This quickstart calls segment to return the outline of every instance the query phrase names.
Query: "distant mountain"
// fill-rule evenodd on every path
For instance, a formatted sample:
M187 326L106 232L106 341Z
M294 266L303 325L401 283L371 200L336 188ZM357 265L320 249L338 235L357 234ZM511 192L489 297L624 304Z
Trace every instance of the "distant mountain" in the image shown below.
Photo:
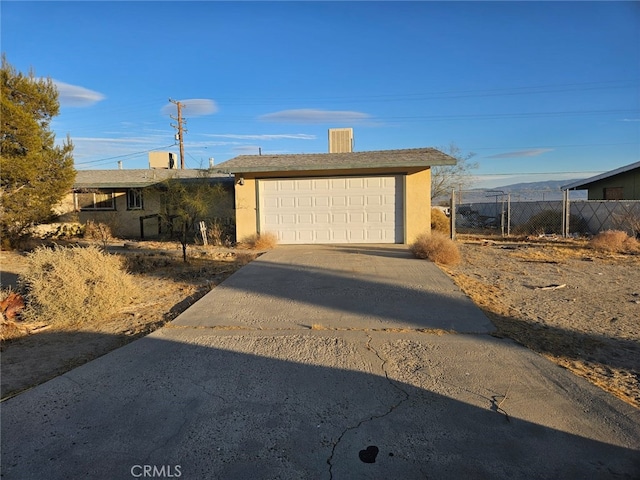
M458 198L458 202L463 203L484 203L498 200L502 200L502 194L509 194L512 202L523 201L557 201L562 200L563 196L562 186L566 185L581 179L569 179L565 180L531 182L512 184L488 189L475 189L459 192L459 195L463 198ZM570 194L570 200L583 200L587 198L587 191L572 191Z
M570 184L581 179L571 179L567 180L547 181L519 183L498 187L493 190L502 190L506 192L531 191L562 191L562 186Z

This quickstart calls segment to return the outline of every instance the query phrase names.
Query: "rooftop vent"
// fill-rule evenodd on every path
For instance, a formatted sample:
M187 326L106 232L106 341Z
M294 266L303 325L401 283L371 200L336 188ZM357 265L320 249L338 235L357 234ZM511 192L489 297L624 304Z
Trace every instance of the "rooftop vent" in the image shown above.
M149 152L148 156L149 158L149 169L177 169L177 158L176 154L169 152Z
M353 152L353 128L334 128L328 130L329 148L329 153L346 153Z

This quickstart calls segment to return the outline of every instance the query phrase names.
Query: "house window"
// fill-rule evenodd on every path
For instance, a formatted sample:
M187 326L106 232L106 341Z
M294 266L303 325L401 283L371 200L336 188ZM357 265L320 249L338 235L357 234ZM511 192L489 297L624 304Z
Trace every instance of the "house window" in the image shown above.
M603 196L604 200L623 200L623 187L611 187L609 188L604 188L603 191Z
M92 192L80 192L76 193L76 204L78 208L83 211L106 210L115 210L115 197L113 191L96 191Z
M139 210L143 209L143 198L141 189L127 189L127 210Z

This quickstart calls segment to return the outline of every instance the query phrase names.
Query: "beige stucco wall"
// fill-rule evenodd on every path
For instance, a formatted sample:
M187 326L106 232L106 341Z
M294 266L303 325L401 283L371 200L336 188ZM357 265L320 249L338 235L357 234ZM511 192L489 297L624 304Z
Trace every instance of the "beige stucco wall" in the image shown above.
M431 169L425 170L406 175L404 193L405 199L405 243L409 244L414 242L418 235L425 232L430 232L431 216Z
M115 199L116 209L108 211L79 211L79 217L80 223L84 224L89 220L99 223L103 223L110 226L113 234L118 237L125 238L140 238L140 217L160 212L160 200L158 192L151 189L145 189L143 192L143 209L131 210L127 210L127 202L126 191L119 191L115 192ZM144 228L145 238L152 238L158 236L158 218L151 218L144 221Z
M236 240L241 241L245 238L258 233L258 199L257 178L283 178L329 176L379 175L404 174L404 183L403 187L405 216L404 220L405 232L405 243L412 243L421 232L430 231L430 214L431 206L430 193L431 173L429 169L386 169L362 169L342 170L338 172L324 171L297 171L235 174L236 228ZM238 184L241 177L243 181L243 185Z
M251 177L242 175L236 175L235 180L235 206L236 228L236 240L240 241L257 233L257 183L255 179ZM240 177L244 179L244 184L240 186L239 181Z

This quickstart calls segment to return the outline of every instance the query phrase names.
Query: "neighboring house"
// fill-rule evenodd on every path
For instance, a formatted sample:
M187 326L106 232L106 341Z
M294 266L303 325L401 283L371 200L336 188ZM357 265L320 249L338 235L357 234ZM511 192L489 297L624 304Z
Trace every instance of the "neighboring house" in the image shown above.
M231 211L233 203L233 179L229 176L204 170L146 169L121 169L119 170L81 170L77 172L72 194L63 204L71 206L80 223L84 224L89 220L109 225L114 235L123 238L153 238L163 233L163 226L159 215L164 207L161 184L169 179L187 184L205 178L213 184L220 183L227 186L229 194L225 205L219 206ZM64 217L69 218L68 212Z
M636 162L604 173L593 177L571 183L562 187L563 190L588 190L588 200L640 200L640 162Z
M311 243L412 243L419 234L430 230L430 211L431 165L455 165L456 159L432 148L340 153L240 156L218 165L219 171L235 175L236 236L238 240L262 232L274 232L282 244Z

